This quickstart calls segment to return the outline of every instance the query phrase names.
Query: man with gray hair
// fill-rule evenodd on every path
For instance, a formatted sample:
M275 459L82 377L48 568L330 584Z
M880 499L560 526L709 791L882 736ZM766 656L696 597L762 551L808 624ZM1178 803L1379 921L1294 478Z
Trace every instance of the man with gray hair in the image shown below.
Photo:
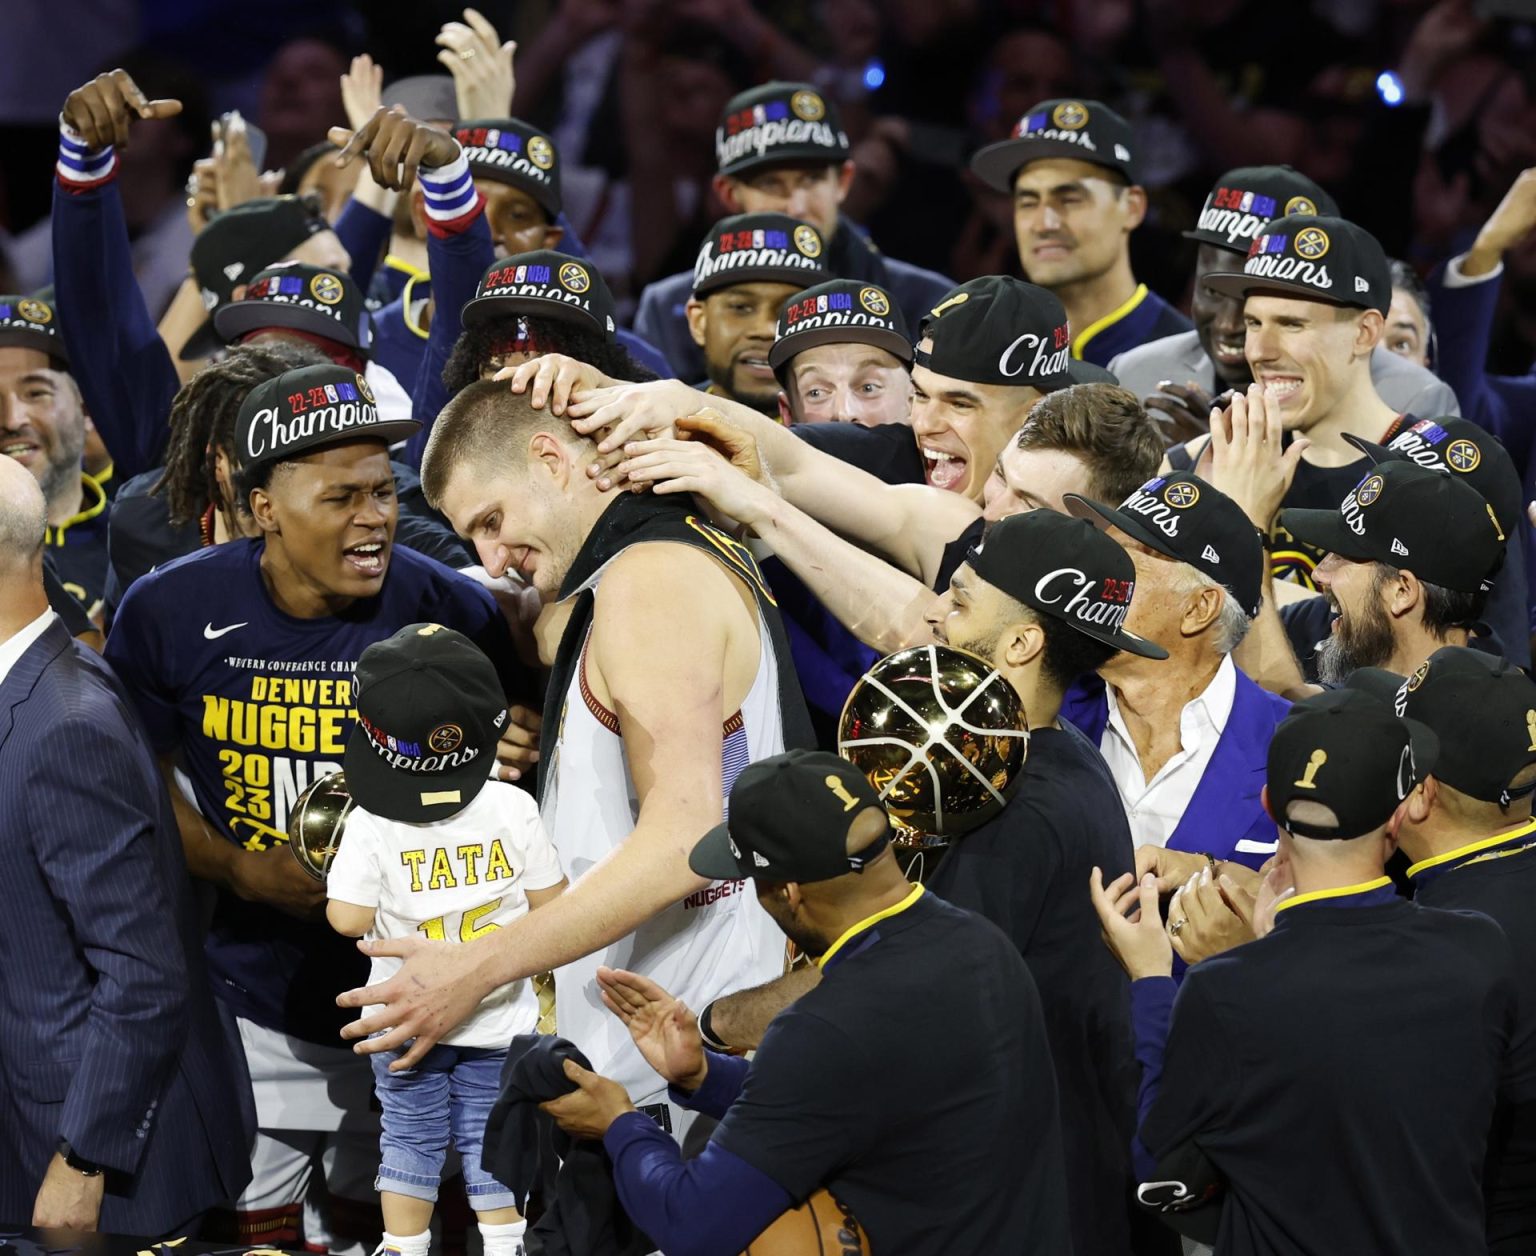
M1265 557L1259 534L1237 503L1203 480L1185 473L1153 477L1115 509L1072 494L1064 499L1068 511L1105 529L1131 553L1138 592L1125 626L1169 651L1169 660L1154 664L1122 652L1099 669L1100 682L1079 686L1062 712L1100 747L1125 807L1136 845L1199 853L1212 861L1232 859L1256 868L1276 852L1275 826L1262 807L1266 746L1290 704L1258 687L1237 669L1231 657L1260 609Z
M0 966L0 1112L0 1215L48 1227L155 1235L192 1232L201 1213L239 1192L251 1176L247 1146L252 1115L244 1060L216 1011L203 963L201 932L170 803L145 734L113 674L93 652L75 642L48 604L42 578L48 503L36 479L21 461L0 457L0 873L11 893L5 964Z

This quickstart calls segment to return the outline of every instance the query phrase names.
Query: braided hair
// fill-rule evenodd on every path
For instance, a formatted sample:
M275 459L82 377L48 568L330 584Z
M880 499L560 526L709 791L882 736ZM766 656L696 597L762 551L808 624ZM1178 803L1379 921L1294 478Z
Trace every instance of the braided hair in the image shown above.
M239 461L234 456L235 426L241 404L249 392L258 385L284 372L329 361L319 350L299 342L270 342L233 347L224 358L203 368L176 393L168 419L170 433L162 475L151 491L166 498L173 523L184 524L200 518L210 505L223 506L215 472L215 453L222 450L233 464Z
M636 362L622 345L597 331L578 326L566 320L534 316L504 315L465 329L457 339L442 373L443 382L450 396L457 395L465 386L482 378L481 372L515 340L530 339L536 344L540 353L559 353L590 365L612 379L643 383L656 377Z

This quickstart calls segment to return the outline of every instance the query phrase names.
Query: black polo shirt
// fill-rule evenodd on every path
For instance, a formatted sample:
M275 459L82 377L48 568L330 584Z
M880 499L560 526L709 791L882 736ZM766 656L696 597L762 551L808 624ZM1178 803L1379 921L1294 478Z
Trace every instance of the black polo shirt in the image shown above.
M1489 1252L1496 1256L1527 1256L1536 1251L1536 909L1536 821L1440 857L1413 865L1408 871L1417 902L1431 907L1481 912L1499 924L1511 946L1516 994L1517 1016L1489 1146L1484 1182L1487 1207Z
M1100 939L1100 925L1086 890L1092 867L1100 867L1106 883L1134 869L1134 850L1125 812L1103 757L1081 732L1067 724L1060 729L1041 728L1031 732L1028 759L1014 796L997 817L952 843L930 880L930 888L946 900L986 917L1005 931L1028 965L1038 989L1058 1082L1073 1246L1076 1256L1125 1256L1129 1245L1127 1212L1132 1189L1128 1151L1133 1130L1136 1076L1132 1047L1128 978Z
M910 906L878 919L827 956L821 983L772 1020L743 1087L713 1137L721 1146L779 1183L798 1202L824 1186L858 1218L874 1251L914 1256L1056 1255L1070 1250L1056 1090L1038 994L1017 948L994 925L922 891Z
M1486 1252L1481 1175L1499 1075L1514 1013L1509 946L1498 926L1482 915L1435 910L1398 899L1389 894L1361 903L1302 895L1280 910L1271 934L1190 968L1174 1004L1159 1090L1141 1122L1140 1140L1159 1163L1192 1141L1228 1183L1215 1249L1224 1256L1337 1256L1377 1253L1472 1256Z

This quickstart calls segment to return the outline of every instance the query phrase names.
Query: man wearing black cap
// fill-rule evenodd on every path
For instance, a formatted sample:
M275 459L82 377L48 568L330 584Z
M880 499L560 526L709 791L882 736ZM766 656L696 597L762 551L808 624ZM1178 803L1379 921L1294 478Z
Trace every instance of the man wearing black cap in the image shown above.
M23 464L39 483L48 507L48 525L44 540L51 569L66 591L98 619L107 581L107 541L111 502L104 481L83 471L81 461L88 419L80 389L72 373L55 303L40 297L0 296L0 452ZM116 479L110 466L105 478Z
M1407 679L1390 675L1400 686L1392 697L1403 717L1427 725L1439 738L1440 752L1422 787L1411 796L1397 838L1411 864L1407 872L1418 905L1486 914L1501 926L1512 948L1519 1010L1483 1181L1487 1199L1489 1251L1499 1256L1528 1252L1536 1235L1536 990L1536 933L1529 908L1536 885L1536 825L1531 815L1536 773L1536 683L1502 659L1450 645L1438 650Z
M774 1019L752 1061L705 1050L692 1014L659 984L632 973L601 969L598 979L605 999L679 1102L721 1120L701 1155L687 1162L656 1124L632 1109L621 1087L568 1061L565 1071L580 1089L544 1105L569 1133L605 1140L621 1201L632 1218L664 1251L741 1252L776 1217L823 1188L856 1219L872 1250L927 1254L1055 1253L1070 1249L1058 1116L1040 1002L1027 967L997 928L906 881L889 846L889 823L874 789L856 768L828 753L791 751L746 768L731 793L730 820L707 833L688 858L698 876L751 879L762 908L820 969L820 983ZM956 980L956 955L965 955L965 980Z
M1271 221L1252 243L1241 274L1219 273L1200 277L1200 284L1243 300L1247 357L1266 407L1277 408L1285 435L1309 441L1282 501L1287 506L1332 510L1364 472L1365 462L1345 433L1383 442L1414 417L1398 414L1376 394L1370 360L1381 339L1392 292L1386 255L1372 235L1342 218L1296 213ZM1312 572L1322 554L1272 522L1265 524L1271 536L1271 567L1275 575L1312 588ZM1167 467L1181 471L1204 465L1209 443L1204 437L1170 450Z
M882 287L892 295L911 326L953 285L941 275L882 255L864 235L838 212L855 175L850 146L833 102L811 83L769 82L739 94L727 103L716 131L717 171L713 188L720 201L733 213L780 213L808 223L819 231L826 245L825 268L829 275ZM641 295L634 325L642 337L662 350L679 378L699 378L705 365L686 327L686 307L693 288L688 275L678 274L650 283Z
M1316 648L1318 673L1325 684L1339 684L1358 667L1378 666L1407 675L1441 645L1466 645L1504 558L1506 536L1492 505L1462 478L1396 459L1376 465L1346 496L1337 510L1284 510L1280 514L1281 527L1326 555L1315 576L1335 615L1330 636Z
M1066 510L1107 530L1129 551L1136 570L1138 593L1130 628L1169 651L1167 663L1151 663L1120 653L1099 670L1100 681L1082 685L1068 699L1063 712L1101 749L1115 781L1137 845L1204 854L1257 867L1275 852L1274 829L1260 805L1264 748L1288 704L1251 682L1230 658L1260 610L1264 555L1258 535L1237 503L1194 476L1157 476L1114 508L1071 494Z
M1220 292L1201 281L1204 275L1241 272L1251 243L1271 218L1308 213L1337 216L1338 208L1330 194L1291 166L1242 167L1222 174L1206 198L1195 227L1182 235L1198 244L1191 307L1195 330L1164 337L1124 351L1107 364L1120 383L1174 419L1206 425L1212 397L1229 389L1245 390L1254 378L1245 353L1246 332L1242 299ZM1401 414L1458 414L1454 393L1432 373L1379 345L1371 353L1372 379L1381 398Z
M778 383L769 359L781 307L800 290L825 278L824 239L816 228L780 213L736 215L717 222L703 241L695 265L692 294L685 307L689 334L702 352L708 392L733 399L764 413L777 415Z
M971 159L970 168L988 185L1012 196L1019 260L1029 280L1056 293L1066 308L1074 333L1071 343L1072 356L1104 367L1117 355L1146 342L1191 329L1188 320L1134 277L1129 256L1129 237L1146 215L1146 191L1136 182L1132 130L1124 118L1097 100L1057 99L1037 103L1017 123L1012 137L981 149Z
M1436 739L1430 729L1398 720L1387 705L1361 692L1343 691L1307 699L1280 725L1268 750L1265 800L1281 829L1278 880L1286 886L1260 938L1193 967L1176 989L1169 937L1159 916L1155 877L1090 886L1106 937L1129 973L1142 1078L1137 1156L1141 1198L1179 1228L1214 1238L1216 1250L1238 1256L1254 1253L1485 1252L1480 1175L1515 1003L1508 944L1494 922L1472 913L1438 911L1401 901L1383 870L1411 795L1435 762ZM1121 898L1139 900L1139 915L1121 915Z
M496 662L509 697L523 686L505 623L490 595L465 577L394 543L397 504L387 445L414 430L414 423L381 421L363 376L328 363L286 372L252 389L239 410L235 485L260 529L260 536L211 547L154 571L127 590L106 651L142 715L156 750L186 784L172 789L194 803L179 809L189 870L219 888L207 952L218 992L239 1019L256 1091L260 1127L256 1180L237 1205L247 1225L293 1240L312 1158L331 1139L366 1159L338 1166L341 1195L366 1199L366 1180L348 1177L371 1160L368 1070L336 1041L344 1016L334 1005L335 994L361 976L360 957L314 918L324 892L283 848L294 800L311 781L340 767L352 708L351 672L363 648L412 622L440 622L472 637Z
M909 423L912 393L910 374L914 348L901 311L889 291L860 281L837 279L792 295L781 309L768 361L780 384L779 415L785 426L808 423L844 422L867 427Z

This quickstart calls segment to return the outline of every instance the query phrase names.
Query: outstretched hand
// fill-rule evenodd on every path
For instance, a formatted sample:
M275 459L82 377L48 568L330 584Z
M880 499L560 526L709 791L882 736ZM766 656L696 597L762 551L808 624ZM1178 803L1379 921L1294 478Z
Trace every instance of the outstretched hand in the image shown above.
M681 1002L648 978L628 971L598 967L597 979L604 1005L624 1023L641 1054L656 1072L670 1084L693 1092L702 1084L707 1071L707 1058L694 1014Z
M365 157L372 177L380 186L400 191L413 187L419 167L438 168L453 164L461 150L452 135L408 116L400 105L379 109L361 128L355 131L342 127L331 127L329 139L342 150L335 159L337 167L344 167L359 157Z

